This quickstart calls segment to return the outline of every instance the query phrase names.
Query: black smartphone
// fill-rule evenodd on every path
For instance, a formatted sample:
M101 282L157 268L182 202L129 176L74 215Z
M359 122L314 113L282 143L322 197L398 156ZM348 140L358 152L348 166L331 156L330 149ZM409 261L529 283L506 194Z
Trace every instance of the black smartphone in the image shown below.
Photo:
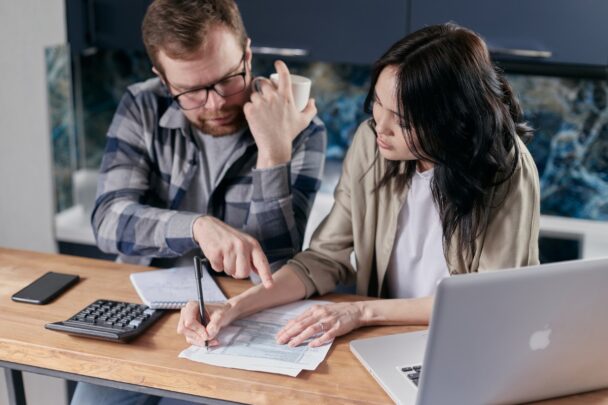
M52 272L48 272L16 293L11 298L15 301L36 304L45 304L51 301L77 282L80 276L68 274Z

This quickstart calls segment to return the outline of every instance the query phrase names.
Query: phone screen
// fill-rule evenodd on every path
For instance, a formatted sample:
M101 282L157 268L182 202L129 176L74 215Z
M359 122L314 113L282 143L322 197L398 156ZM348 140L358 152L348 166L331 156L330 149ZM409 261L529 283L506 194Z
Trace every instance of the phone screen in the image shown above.
M28 285L24 288L13 295L12 298L15 301L37 304L44 304L49 302L78 281L80 276L75 275L51 272L48 272Z

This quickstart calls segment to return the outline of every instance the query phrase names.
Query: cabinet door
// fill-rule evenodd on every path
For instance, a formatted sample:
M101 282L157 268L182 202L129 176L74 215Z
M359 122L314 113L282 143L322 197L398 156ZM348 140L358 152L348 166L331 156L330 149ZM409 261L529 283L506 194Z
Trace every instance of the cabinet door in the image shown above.
M308 0L304 1L280 0L237 0L248 34L252 40L252 45L257 53L281 54L282 52L300 57L305 60L313 60L369 64L379 57L391 44L405 35L407 23L407 0Z
M551 62L593 65L606 65L608 61L608 1L604 0L436 0L411 0L411 31L421 28L428 25L452 21L472 29L484 37L497 58L516 58Z
M103 48L114 49L139 50L143 49L143 42L141 38L141 25L146 8L149 2L146 0L94 0L92 3L94 17L93 36L93 41L98 47Z
M141 24L146 10L151 0L66 0L66 7L67 31L72 52L78 53L88 48L93 47L105 49L143 50L144 46L141 36Z

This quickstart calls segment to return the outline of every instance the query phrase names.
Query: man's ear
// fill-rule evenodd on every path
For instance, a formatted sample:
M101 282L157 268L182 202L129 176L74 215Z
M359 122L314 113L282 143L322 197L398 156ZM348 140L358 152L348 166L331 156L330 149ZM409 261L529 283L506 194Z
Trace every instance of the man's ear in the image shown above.
M159 78L165 87L168 87L167 82L166 82L163 74L154 66L152 66L152 70L155 75Z
M251 39L247 37L247 41L245 49L245 61L247 68L247 70L251 71L252 56L251 43Z

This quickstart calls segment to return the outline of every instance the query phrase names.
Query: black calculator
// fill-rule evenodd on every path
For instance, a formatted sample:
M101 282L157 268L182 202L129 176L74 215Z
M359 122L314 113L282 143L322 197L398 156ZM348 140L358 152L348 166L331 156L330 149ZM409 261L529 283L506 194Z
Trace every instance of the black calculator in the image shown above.
M44 325L47 329L64 332L69 334L106 340L112 341L125 342L138 336L163 315L164 311L160 309L152 309L145 305L100 299L92 303L65 321L50 323Z

